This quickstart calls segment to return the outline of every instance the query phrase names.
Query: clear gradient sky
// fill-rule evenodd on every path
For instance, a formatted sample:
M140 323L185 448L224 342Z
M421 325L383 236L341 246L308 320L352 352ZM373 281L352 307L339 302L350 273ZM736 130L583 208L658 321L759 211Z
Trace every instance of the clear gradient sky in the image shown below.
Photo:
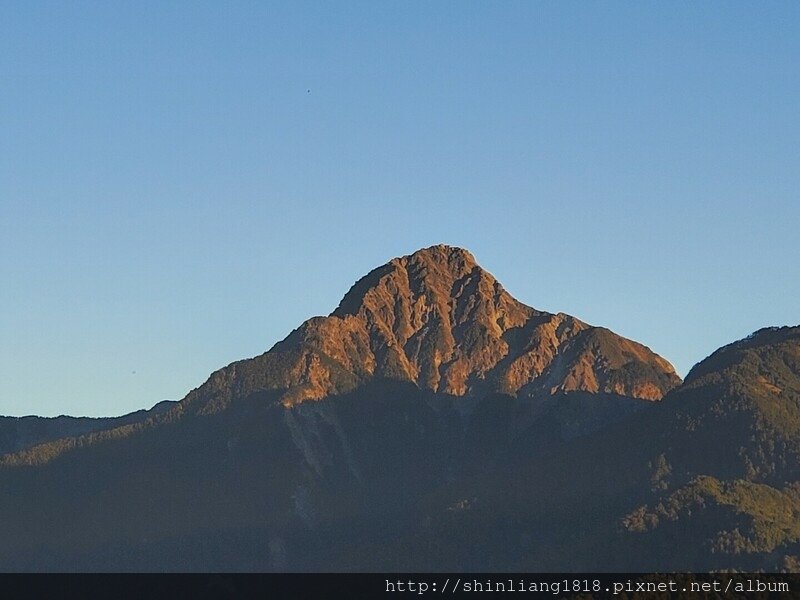
M763 326L800 323L800 4L793 2L742 3L570 2L226 2L5 2L0 14L0 415L113 415L182 397L221 365L263 352L308 317L330 312L357 277L392 258L438 242L464 246L521 301L546 311L563 311L642 342L672 361L681 375L716 348Z

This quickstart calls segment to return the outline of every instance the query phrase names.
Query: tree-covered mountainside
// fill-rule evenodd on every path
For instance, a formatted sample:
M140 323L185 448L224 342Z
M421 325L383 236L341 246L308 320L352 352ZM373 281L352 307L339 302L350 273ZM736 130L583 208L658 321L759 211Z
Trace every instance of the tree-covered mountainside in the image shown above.
M653 417L662 429L652 451L656 497L626 516L625 527L659 548L672 547L671 553L682 551L710 569L727 567L776 569L795 560L800 539L797 493L800 477L800 327L764 328L745 339L722 348L693 368L683 385L668 395Z
M265 354L224 367L178 403L117 426L15 450L0 457L0 569L85 571L412 570L526 571L728 569L792 569L800 556L800 456L800 327L764 330L721 349L695 367L682 385L669 364L646 347L566 315L541 312L516 301L462 249L437 246L389 262L356 283L331 316L312 318Z
M74 438L93 432L111 429L143 420L166 411L173 403L169 401L164 401L157 404L149 410L141 410L119 417L102 417L98 418L65 416L51 417L28 416L22 417L0 417L0 455L12 453L65 438Z

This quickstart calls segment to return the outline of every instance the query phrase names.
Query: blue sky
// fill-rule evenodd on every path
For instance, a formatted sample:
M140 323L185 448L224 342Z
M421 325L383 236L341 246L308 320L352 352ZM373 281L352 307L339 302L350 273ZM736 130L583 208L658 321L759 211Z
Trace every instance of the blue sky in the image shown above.
M800 323L800 110L800 7L797 3L379 2L350 3L160 2L8 2L0 10L0 414L119 414L185 395L217 367L265 351L307 317L330 312L355 279L391 258L439 242L467 247L518 299L543 310L567 312L644 343L673 362L681 375L713 350L762 326Z

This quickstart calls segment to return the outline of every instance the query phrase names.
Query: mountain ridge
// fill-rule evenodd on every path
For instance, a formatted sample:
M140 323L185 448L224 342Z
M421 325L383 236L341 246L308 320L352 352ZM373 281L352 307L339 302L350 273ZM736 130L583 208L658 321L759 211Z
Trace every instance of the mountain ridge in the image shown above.
M18 417L0 416L0 456L18 452L43 444L66 438L72 438L91 433L116 428L120 426L138 422L167 411L176 402L164 400L147 409L140 409L124 415L112 417L79 417L64 415L53 417L44 417L29 415Z
M539 311L515 300L465 252L441 245L391 261L356 282L329 316L311 318L264 354L227 365L162 413L115 428L54 441L0 457L0 512L0 570L121 571L318 571L322 570L617 571L738 568L759 569L800 563L800 530L792 524L800 506L800 328L765 330L721 349L697 366L683 386L665 361L640 344L563 314ZM645 397L655 389L664 398L655 402Z
M225 384L250 390L281 389L281 403L288 406L352 390L372 376L413 382L422 389L458 396L496 392L531 396L573 391L604 392L654 401L681 382L670 363L646 347L603 328L595 328L568 314L539 311L514 299L490 273L481 268L468 250L439 244L390 261L358 280L328 316L309 319L259 357L235 362L214 373L207 383L213 389ZM240 376L251 359L266 376L254 374ZM196 401L196 393L187 404Z
M226 409L234 402L252 398L289 407L351 392L373 380L407 382L425 391L473 400L464 407L493 394L511 395L539 403L551 397L576 392L608 397L607 403L586 411L588 422L614 420L614 406L620 405L619 416L627 415L630 409L614 398L629 398L645 401L658 400L681 381L670 364L645 346L600 327L593 327L570 315L537 310L514 299L490 273L479 266L472 253L461 248L439 244L393 259L357 280L327 317L311 317L262 355L234 362L212 373L207 381L162 413L76 437L53 440L0 457L0 464L40 464L81 445L98 443L196 415L209 415ZM580 421L569 426L578 432L586 427ZM539 411L529 405L524 411Z

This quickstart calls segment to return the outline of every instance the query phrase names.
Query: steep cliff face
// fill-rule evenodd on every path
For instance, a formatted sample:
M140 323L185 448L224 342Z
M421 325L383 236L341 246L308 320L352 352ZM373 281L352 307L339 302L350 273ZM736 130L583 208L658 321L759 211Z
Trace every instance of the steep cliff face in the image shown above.
M203 412L214 412L238 396L273 390L285 407L350 391L374 377L415 383L420 389L456 396L473 396L497 392L514 395L535 396L574 391L611 394L656 401L681 381L670 364L646 347L601 328L593 327L564 313L552 314L531 308L513 298L491 274L480 267L468 251L440 244L394 260L370 272L353 286L330 316L309 319L264 355L223 368L187 400Z

